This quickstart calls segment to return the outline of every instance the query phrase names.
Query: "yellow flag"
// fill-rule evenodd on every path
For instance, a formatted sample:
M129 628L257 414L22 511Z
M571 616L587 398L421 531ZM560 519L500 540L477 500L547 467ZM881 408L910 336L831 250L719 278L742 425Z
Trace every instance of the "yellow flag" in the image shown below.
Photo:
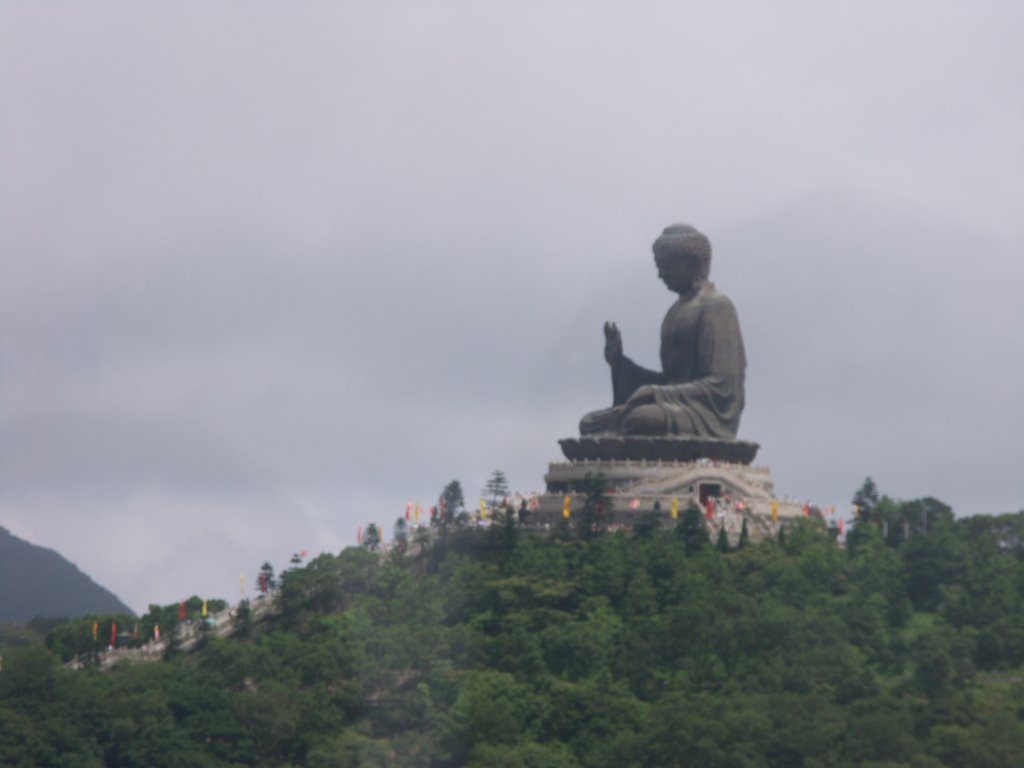
M673 498L671 502L671 519L678 519L679 503L677 498Z
M773 523L778 523L778 509L779 507L778 502L773 500L771 507L771 519Z
M562 514L565 519L569 518L571 514L571 495L565 495L563 502L563 510Z
M480 513L481 518L485 518L487 515L487 509L486 504L484 499L480 499L479 503L479 507Z
M859 516L861 508L859 504L853 504L853 511L855 516Z
M92 634L94 642L97 640L98 636L98 622L94 622L93 625L92 630Z
M201 612L202 617L207 617L208 613L208 605L207 600L203 600Z
M418 502L415 508L415 521L417 525L420 521L421 506Z

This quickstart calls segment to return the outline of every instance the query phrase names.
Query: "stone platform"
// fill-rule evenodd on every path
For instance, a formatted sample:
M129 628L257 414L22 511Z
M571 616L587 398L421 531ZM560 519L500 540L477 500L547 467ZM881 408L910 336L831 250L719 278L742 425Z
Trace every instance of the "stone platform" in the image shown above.
M749 465L754 459L759 448L757 443L742 441L695 437L660 436L656 437L609 435L602 434L562 439L559 443L566 458L572 461L610 461L633 460L686 462L701 459L744 465Z
M582 502L587 475L603 476L613 505L606 522L613 526L630 526L643 516L658 513L663 527L674 527L690 504L700 507L713 536L723 528L734 545L745 522L752 541L777 534L778 524L802 516L803 504L797 501L777 499L774 494L774 484L768 467L750 465L759 446L755 443L684 438L657 438L596 436L566 439L559 441L569 461L552 463L545 477L546 491L538 500L534 521L542 525L554 525L561 518L565 497L569 496L572 509L577 509ZM710 500L713 513L710 521L705 517ZM678 510L678 518L670 515L674 505ZM773 506L779 522L772 523Z

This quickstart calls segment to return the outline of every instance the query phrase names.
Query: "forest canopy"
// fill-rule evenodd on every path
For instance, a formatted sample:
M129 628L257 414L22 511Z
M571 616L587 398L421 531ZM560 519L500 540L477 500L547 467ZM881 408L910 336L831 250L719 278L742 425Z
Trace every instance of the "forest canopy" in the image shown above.
M934 498L897 503L870 487L861 500L861 516L844 549L818 521L799 521L777 539L728 550L691 525L605 533L595 528L534 534L510 525L483 530L455 530L431 544L385 555L360 546L284 571L274 598L280 611L227 639L206 637L193 652L171 651L162 663L75 671L60 666L86 625L51 627L47 644L22 644L10 652L0 672L0 764L21 766L562 766L915 766L1012 766L1024 749L1024 513L958 519ZM155 607L141 620L173 622L175 606ZM927 529L911 527L929 509Z

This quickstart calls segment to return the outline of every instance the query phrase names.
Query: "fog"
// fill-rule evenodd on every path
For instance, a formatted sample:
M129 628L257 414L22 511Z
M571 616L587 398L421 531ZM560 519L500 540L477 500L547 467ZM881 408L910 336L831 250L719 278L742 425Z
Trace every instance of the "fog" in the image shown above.
M1024 357L1020 292L1024 276L1024 9L1011 3L896 3L857 9L836 4L569 3L519 8L453 2L358 4L220 4L4 3L0 11L0 523L16 535L55 548L138 610L197 594L233 598L265 559L282 568L294 551L335 551L355 543L356 527L374 521L388 532L408 502L432 505L448 480L459 479L471 502L497 467L518 491L540 490L559 438L575 434L580 416L612 399L600 325L615 319L632 358L656 365L659 324L672 298L657 280L649 246L665 224L685 220L708 234L714 247L711 278L737 305L748 354L747 405L738 437L760 443L780 494L844 509L866 475L897 499L936 495L963 515L1024 509Z

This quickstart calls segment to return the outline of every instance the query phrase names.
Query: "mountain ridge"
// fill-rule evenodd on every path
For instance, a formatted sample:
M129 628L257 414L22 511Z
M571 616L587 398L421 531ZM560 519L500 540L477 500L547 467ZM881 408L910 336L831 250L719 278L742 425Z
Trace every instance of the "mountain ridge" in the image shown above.
M24 623L37 616L70 618L85 614L134 613L124 602L54 550L34 544L16 536L0 525L0 593L0 623Z

